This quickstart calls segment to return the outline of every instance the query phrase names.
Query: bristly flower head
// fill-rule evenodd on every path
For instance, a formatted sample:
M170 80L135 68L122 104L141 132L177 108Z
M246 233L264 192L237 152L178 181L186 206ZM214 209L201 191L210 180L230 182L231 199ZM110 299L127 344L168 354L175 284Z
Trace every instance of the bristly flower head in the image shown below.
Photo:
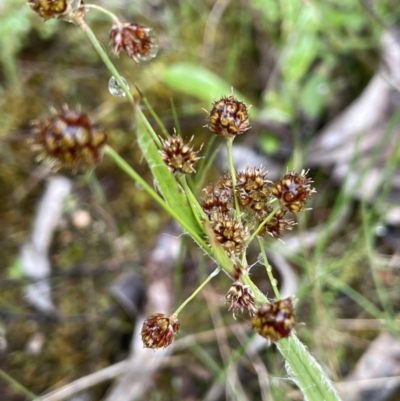
M271 200L271 192L270 188L271 182L266 179L268 173L262 167L258 168L255 168L248 166L245 171L236 173L236 190L239 202L242 207L248 207L257 212L264 210Z
M194 151L192 142L193 140L193 136L186 144L183 140L179 135L175 134L167 139L160 138L163 146L163 150L159 150L162 158L169 168L172 173L178 172L188 174L195 172L194 164L201 158L196 156L200 152L201 148L197 151Z
M245 251L246 247L246 242L249 237L249 229L246 225L234 218L224 213L215 212L211 215L210 226L215 233L215 237L227 254L232 255L239 255Z
M298 213L303 210L306 202L312 193L317 191L311 187L312 179L306 177L308 171L302 170L300 174L293 171L288 171L282 179L274 183L271 189L272 193L279 201L281 205L289 210L293 213Z
M267 339L267 340L276 342L290 335L296 324L296 319L293 306L293 302L291 298L287 298L285 299L275 301L269 304L262 304L256 313L252 320L252 328L259 334Z
M176 315L168 315L161 313L154 313L147 318L143 324L141 332L142 342L143 340L144 347L153 349L164 348L168 347L172 343L174 339L174 335L178 333L180 328L180 324L178 320Z
M210 217L214 213L218 212L228 214L233 207L233 188L232 179L230 173L226 173L214 184L210 184L202 190L206 193L206 197L201 205L205 213Z
M213 107L209 114L209 122L207 126L211 131L218 135L222 135L226 137L232 138L237 135L242 134L250 128L249 123L248 108L244 103L237 100L233 94L223 98L213 103Z
M264 224L260 231L258 232L258 236L264 236L267 232L271 237L279 239L282 237L283 231L291 231L296 224L293 220L287 219L285 217L287 211L284 207L276 212L272 218L270 218L268 222ZM269 207L256 213L255 216L256 219L260 225L263 221L267 219L268 215L272 213L273 209L270 205Z
M230 304L229 311L233 311L233 316L235 319L235 314L247 310L250 316L254 316L256 311L255 302L255 298L253 293L249 285L245 285L240 281L235 281L232 285L227 293L225 297L228 304Z
M28 0L28 3L34 12L35 12L41 17L45 19L58 18L63 19L67 21L71 21L75 18L83 18L85 12L84 5L82 0Z
M87 114L81 111L75 110L71 110L64 106L63 111L59 113L52 109L53 116L40 121L33 121L34 128L33 149L40 151L39 159L49 161L55 171L64 166L71 168L76 172L80 167L93 168L101 161L103 151L107 138L106 134L92 124Z
M110 32L110 40L111 40L114 53L118 56L122 50L126 51L128 56L138 63L142 61L148 61L156 56L158 49L158 40L151 28L141 25L133 23L117 23L119 24L114 24Z

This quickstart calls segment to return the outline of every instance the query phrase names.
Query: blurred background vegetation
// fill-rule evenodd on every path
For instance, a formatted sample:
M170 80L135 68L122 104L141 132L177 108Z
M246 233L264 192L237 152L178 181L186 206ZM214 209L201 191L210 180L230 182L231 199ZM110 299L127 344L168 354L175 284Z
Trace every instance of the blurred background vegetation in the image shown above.
M27 304L23 291L27 281L19 261L19 247L29 238L36 207L46 185L44 174L29 146L30 121L48 115L50 107L79 106L106 129L110 144L151 183L151 178L135 140L135 123L130 106L123 98L112 97L108 89L109 74L79 28L59 20L42 21L23 0L0 0L0 243L0 368L36 395L57 388L127 358L135 319L124 310L110 293L109 285L123 273L132 271L145 282L151 279L143 267L170 219L107 158L92 174L62 172L74 181L49 252L52 267L51 282L52 297L59 313L57 318L47 316ZM210 133L202 127L213 99L230 93L232 86L237 96L252 105L251 130L239 140L240 146L263 160L265 169L308 168L307 155L324 127L359 97L381 65L382 37L400 21L398 0L246 0L92 1L119 15L123 21L140 23L154 28L161 44L157 59L138 65L123 54L114 63L132 87L134 82L148 98L170 133L176 124L174 109L183 137L195 136L195 144L210 143ZM297 302L299 324L298 333L335 381L343 382L381 330L400 338L395 322L399 312L399 221L385 218L375 204L387 204L398 165L399 154L386 158L391 168L377 202L343 191L344 180L332 178L331 166L311 166L317 192L310 211L294 232L301 245L294 248L267 238L267 247L283 256L298 279ZM205 399L208 389L226 374L228 362L221 351L216 328L227 327L226 342L231 355L242 348L244 339L235 337L237 324L246 325L245 319L233 320L222 301L230 282L222 275L213 281L206 295L198 297L181 315L182 335L211 333L205 341L178 351L153 379L155 384L142 399L163 400ZM282 360L272 347L260 352L260 362L269 374L269 398L265 398L252 363L243 355L241 376L248 399L301 400L285 376ZM185 237L173 274L174 304L179 305L209 266ZM109 53L110 19L92 9L85 18ZM0 382L0 400L23 401L26 397L5 381ZM108 380L84 393L87 401L102 400L110 384ZM261 267L252 273L262 289L270 291ZM224 167L218 157L205 182L211 182ZM310 231L317 226L317 235L309 244ZM346 211L337 229L330 229ZM276 269L281 283L285 281L284 273ZM222 395L214 399L245 399ZM384 163L380 173L388 174ZM391 124L391 114L385 123Z

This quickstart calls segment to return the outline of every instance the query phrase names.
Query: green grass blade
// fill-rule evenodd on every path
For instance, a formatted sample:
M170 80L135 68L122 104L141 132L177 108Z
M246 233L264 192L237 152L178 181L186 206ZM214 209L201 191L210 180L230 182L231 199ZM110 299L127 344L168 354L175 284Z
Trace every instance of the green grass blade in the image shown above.
M306 401L341 401L331 382L320 366L308 351L304 344L294 335L288 338L280 340L277 344L278 349L286 360L286 369L288 373L301 390Z
M174 217L178 217L178 221L203 248L207 248L203 238L203 231L195 217L184 193L180 188L177 182L162 159L158 149L151 136L156 134L148 131L152 130L141 110L137 107L136 114L138 128L137 133L139 145L147 162L160 191L165 200L171 209L177 212Z

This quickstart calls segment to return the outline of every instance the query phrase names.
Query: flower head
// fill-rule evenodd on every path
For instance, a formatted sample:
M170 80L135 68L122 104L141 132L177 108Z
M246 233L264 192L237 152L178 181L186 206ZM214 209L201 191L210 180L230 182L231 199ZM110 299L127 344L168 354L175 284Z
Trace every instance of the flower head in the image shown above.
M283 338L289 337L296 324L296 319L293 306L293 302L291 298L286 298L286 299L274 301L268 304L262 304L253 318L251 323L253 328L256 332L270 341L276 342Z
M242 207L248 207L257 212L264 209L269 204L271 197L271 193L270 186L271 182L266 179L267 173L262 167L258 168L254 168L248 166L245 171L236 173L236 190L239 202Z
M293 213L298 213L303 210L306 202L312 193L316 192L314 188L311 187L312 179L306 177L307 173L304 169L300 174L293 171L288 171L282 179L274 183L271 189L272 193L280 202L283 207L288 209Z
M141 25L133 23L117 23L119 24L114 24L110 32L110 40L111 40L114 53L118 56L122 49L126 52L128 56L138 63L142 61L148 61L156 56L158 49L158 41L151 28Z
M234 218L224 213L220 213L216 212L211 215L210 226L214 232L217 240L227 253L230 254L240 255L246 248L246 241L249 237L249 229L246 225Z
M208 128L216 134L228 137L233 137L239 134L242 134L250 128L249 123L248 108L244 103L237 100L234 95L229 95L231 96L224 97L213 103L213 107L209 114L209 118Z
M247 310L250 316L254 316L256 311L254 295L249 285L245 285L240 281L235 281L232 285L227 293L225 297L228 304L230 304L229 311L233 311L233 316L239 312L244 312L242 311Z
M35 12L41 17L45 19L58 18L64 19L70 21L74 18L79 17L83 17L85 12L83 2L82 0L28 0L28 3L34 12Z
M46 118L42 121L35 121L33 133L34 149L40 150L39 159L44 159L50 162L55 171L62 167L69 167L76 171L81 167L85 167L89 168L94 167L99 163L102 157L102 151L107 139L106 134L92 124L87 114L81 111L69 109L66 106L60 114L53 111L54 116Z
M174 339L174 335L179 332L180 326L179 322L176 315L168 315L161 313L154 313L147 318L143 324L141 332L142 342L143 340L144 347L153 349L164 348L168 347L172 343Z
M291 231L296 224L293 220L287 219L285 217L287 210L284 208L279 210L270 218L268 222L264 224L258 234L259 236L263 236L267 233L274 238L281 238L283 231ZM260 225L268 216L273 210L272 206L268 206L268 208L260 211L255 214L256 219Z
M209 216L216 212L228 214L233 207L233 188L232 179L230 173L225 173L215 184L211 184L204 188L204 192L206 193L206 197L203 201L201 205L205 213Z
M197 151L194 151L192 142L193 140L193 136L186 144L180 136L175 134L167 139L161 139L163 150L159 150L162 158L169 168L172 173L178 172L188 174L195 172L194 166L195 162L201 158L196 156L200 152L201 148Z

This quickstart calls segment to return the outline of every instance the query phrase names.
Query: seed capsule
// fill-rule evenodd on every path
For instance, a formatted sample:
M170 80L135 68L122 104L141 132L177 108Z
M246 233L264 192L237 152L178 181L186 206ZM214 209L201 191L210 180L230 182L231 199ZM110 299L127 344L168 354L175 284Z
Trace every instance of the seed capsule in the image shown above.
M272 185L271 192L280 201L281 205L289 210L293 213L298 213L303 210L306 202L312 193L316 192L315 188L311 188L312 179L306 177L307 172L303 169L300 174L293 171L288 171L283 178Z
M145 26L133 23L114 24L110 32L110 40L111 40L114 53L118 56L121 51L124 50L128 56L138 63L142 61L147 61L155 57L159 48L157 38L154 34L152 29Z
M225 297L228 304L230 304L229 311L233 311L233 316L235 319L235 314L247 310L250 316L254 316L256 311L255 302L255 298L253 293L249 285L245 285L240 281L235 281L232 285L227 293Z
M141 334L142 339L144 347L153 349L164 348L168 347L172 343L174 339L174 335L178 333L180 328L180 324L178 320L176 315L168 315L161 313L154 313L147 318L143 324Z
M97 127L93 126L87 114L77 110L69 110L66 106L62 112L38 122L34 123L35 127L33 131L34 137L34 149L40 150L39 159L49 161L55 171L62 167L67 167L71 168L75 171L82 167L93 168L101 161L103 148L106 143L107 137L105 133Z
M221 98L221 99L213 103L213 107L209 114L209 119L208 128L216 134L228 137L233 137L239 134L242 134L250 128L249 123L248 111L247 107L244 103L237 100L234 95L229 95L231 96Z
M236 254L234 255L239 255L245 251L246 247L246 241L249 236L249 230L247 226L226 214L216 212L211 215L210 226L214 232L217 240L229 255Z
M161 139L163 150L160 150L160 154L172 173L178 172L188 174L195 172L194 164L201 158L197 156L201 149L197 151L193 151L193 136L186 144L180 136L175 134L167 139Z
M296 319L294 311L292 299L287 297L286 299L274 301L269 304L262 304L253 318L251 323L253 328L256 332L270 341L276 342L290 335L296 324Z
M84 5L82 0L28 0L28 3L33 11L37 13L41 17L45 19L58 18L70 21L76 17L83 18L85 12Z

